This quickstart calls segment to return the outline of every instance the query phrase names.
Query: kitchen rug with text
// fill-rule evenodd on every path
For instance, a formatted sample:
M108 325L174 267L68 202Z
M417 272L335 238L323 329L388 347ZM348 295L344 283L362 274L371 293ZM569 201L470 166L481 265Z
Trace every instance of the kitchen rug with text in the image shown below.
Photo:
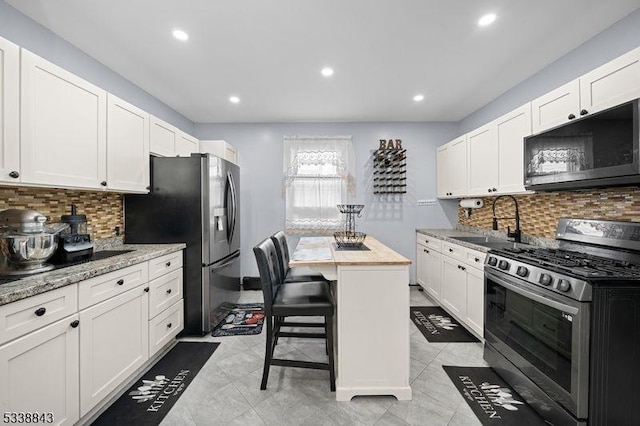
M428 341L434 343L461 342L479 342L479 340L439 306L427 307L418 307L412 306L410 309L410 316L412 321L418 328Z
M232 307L229 312L221 322L214 327L212 334L213 337L248 335L261 334L265 316L263 303L254 303L252 304L237 304Z
M152 426L159 425L174 404L217 348L220 343L202 342L179 342L132 386L127 390L91 424L95 426Z
M472 367L442 366L445 371L481 423L485 426L489 425L496 426L539 426L546 425L545 421L524 401L522 397L509 386L491 367Z

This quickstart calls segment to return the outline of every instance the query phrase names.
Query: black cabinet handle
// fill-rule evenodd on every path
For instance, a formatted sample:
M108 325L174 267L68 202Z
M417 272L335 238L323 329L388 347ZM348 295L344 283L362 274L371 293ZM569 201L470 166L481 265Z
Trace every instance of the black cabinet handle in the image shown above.
M496 188L492 188L493 190L493 192L497 192L497 189Z
M149 292L150 288L149 290L149 287L145 287L144 290L144 292Z
M19 172L15 171L11 171L9 174L10 177L13 178L18 178L20 176Z
M424 249L422 250L426 253L428 253L430 252L426 249Z
M588 114L588 111L586 109L582 109L580 112L580 115L584 115Z
M474 261L475 259L475 262L479 262L481 260L479 258L475 257Z
M466 269L466 268L460 265L457 266L459 270L465 271Z
M169 328L173 327L172 326L172 323L168 323L167 326Z
M118 286L119 284L120 286L124 284L124 280L122 279L121 279L116 282Z
M170 294L172 291L172 289L169 289L165 292L168 294Z
M79 324L79 321L77 320L75 320L70 324L72 328L77 328Z
M453 252L453 249L449 248L448 250L449 252Z
M492 192L491 188L489 188L488 191L489 193Z
M573 114L569 114L568 119L571 120L575 118L575 115Z
M105 181L103 181L99 184L102 186L107 186L107 182Z
M43 316L46 312L46 308L42 307L35 311L35 315L38 316Z
M169 261L167 262L166 263L166 267L170 267L171 266L171 262Z

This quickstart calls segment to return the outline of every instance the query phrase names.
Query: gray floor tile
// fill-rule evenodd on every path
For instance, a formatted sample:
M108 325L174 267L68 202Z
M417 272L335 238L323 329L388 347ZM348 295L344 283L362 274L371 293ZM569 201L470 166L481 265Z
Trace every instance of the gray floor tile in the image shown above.
M441 365L483 365L481 344L467 343L429 343L412 322L410 326L411 362L410 378L414 397L412 401L396 401L394 397L355 397L351 402L336 402L334 393L330 392L328 371L281 367L271 367L267 390L259 390L264 357L265 333L251 336L235 336L214 338L207 336L183 339L190 341L217 342L221 344L162 422L163 426L184 425L191 426L227 424L236 425L345 425L354 426L377 425L442 425L455 426L479 424L472 411L456 390ZM323 340L283 338L275 349L277 358L327 362ZM435 304L423 293L412 287L410 291L410 303L415 306L431 306ZM240 303L262 302L262 293L258 291L242 292ZM323 321L318 317L314 321Z

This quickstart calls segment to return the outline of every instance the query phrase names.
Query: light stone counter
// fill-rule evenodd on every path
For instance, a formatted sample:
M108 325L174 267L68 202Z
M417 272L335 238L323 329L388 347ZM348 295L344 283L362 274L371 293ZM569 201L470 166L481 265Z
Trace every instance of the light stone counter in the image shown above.
M183 242L176 244L137 244L119 245L108 248L114 250L131 250L133 251L101 260L91 261L51 271L28 276L21 279L0 285L0 305L6 304L88 279L100 275L153 259L163 255L175 252L187 248Z

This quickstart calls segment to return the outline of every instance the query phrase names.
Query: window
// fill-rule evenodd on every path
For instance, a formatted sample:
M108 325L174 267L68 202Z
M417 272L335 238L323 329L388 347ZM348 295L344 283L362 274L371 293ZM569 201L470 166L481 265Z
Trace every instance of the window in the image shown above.
M350 136L284 136L284 187L286 208L285 219L285 228L287 232L311 232L315 233L332 232L343 228L344 218L337 208L337 204L346 203L348 192L354 194L354 156Z

